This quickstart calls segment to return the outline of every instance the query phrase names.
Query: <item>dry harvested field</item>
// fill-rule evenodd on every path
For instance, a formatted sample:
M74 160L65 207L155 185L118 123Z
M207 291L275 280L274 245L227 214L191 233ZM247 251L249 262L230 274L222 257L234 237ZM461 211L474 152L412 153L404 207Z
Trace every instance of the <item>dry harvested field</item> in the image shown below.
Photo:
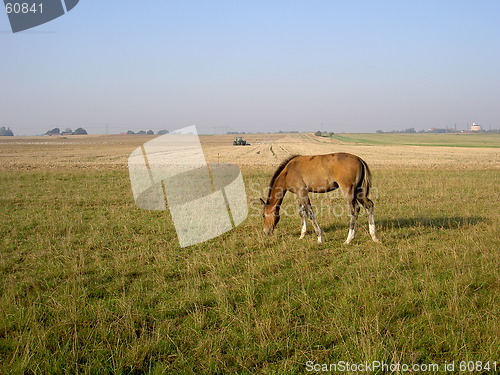
M216 162L220 156L220 162L230 162L245 166L275 165L281 160L290 155L297 154L310 155L337 152L347 152L359 155L375 167L397 168L402 167L468 169L500 168L500 150L496 148L464 148L429 146L386 145L373 145L355 144L334 139L315 136L306 132L305 134L269 135L249 135L244 137L253 145L242 147L228 146L234 137L226 136L202 137L202 144L206 153L208 161ZM500 138L498 140L500 147Z
M0 146L0 374L300 374L326 371L352 373L365 368L367 374L398 373L402 366L415 373L498 373L500 366L500 251L499 215L500 139L497 134L429 135L344 134L322 139L311 134L244 134L250 146L232 146L233 135L200 136L207 162L227 162L241 165L250 209L247 219L235 229L206 242L181 249L169 212L140 210L133 202L127 165L128 155L153 136L1 137ZM360 215L358 235L350 245L343 245L349 227L345 203L338 193L312 194L311 200L326 242L319 246L313 233L299 241L300 223L293 194L286 195L275 236L263 235L260 199L265 193L274 168L289 154L318 154L345 151L364 157L373 172L372 196L381 244L370 241L366 214Z
M245 167L273 167L289 155L298 154L310 155L337 152L348 152L356 154L367 160L371 166L382 168L398 168L403 167L461 169L500 169L500 150L495 147L463 147L421 146L390 144L377 145L347 142L329 138L318 137L308 133L299 134L246 134L243 138L252 144L248 146L231 146L235 136L229 135L200 136L207 162L233 163ZM103 136L38 137L3 137L0 141L0 169L20 170L69 168L82 169L117 169L126 168L128 156L134 149L156 136L122 135ZM500 146L500 138L495 135L484 135L496 138ZM461 140L468 135L461 135Z

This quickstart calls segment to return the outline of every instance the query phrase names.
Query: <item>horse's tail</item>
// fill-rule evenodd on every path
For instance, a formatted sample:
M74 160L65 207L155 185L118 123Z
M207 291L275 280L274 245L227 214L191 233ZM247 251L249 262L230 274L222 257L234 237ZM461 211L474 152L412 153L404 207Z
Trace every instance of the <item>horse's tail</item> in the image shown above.
M358 184L356 190L356 196L357 198L361 198L368 197L371 185L371 172L368 166L365 161L360 158L359 159L359 160L361 164L361 175L358 181Z

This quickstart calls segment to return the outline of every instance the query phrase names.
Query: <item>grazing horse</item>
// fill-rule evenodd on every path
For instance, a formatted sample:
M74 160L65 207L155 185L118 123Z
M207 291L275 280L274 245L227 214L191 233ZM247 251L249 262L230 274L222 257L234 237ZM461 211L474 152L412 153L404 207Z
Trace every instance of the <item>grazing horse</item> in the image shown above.
M359 157L348 153L332 153L332 154L308 156L295 155L282 162L275 172L270 182L267 201L261 200L264 205L264 225L263 229L265 234L271 235L280 218L279 210L286 192L289 191L297 195L299 206L299 213L302 219L301 240L307 232L306 218L310 219L318 237L318 243L322 243L322 231L315 218L308 195L309 192L320 193L328 192L340 188L349 206L351 216L348 236L345 243L349 244L353 240L356 230L356 223L361 204L369 214L369 231L373 241L379 242L376 232L373 210L373 202L368 198L371 181L371 173L366 162Z

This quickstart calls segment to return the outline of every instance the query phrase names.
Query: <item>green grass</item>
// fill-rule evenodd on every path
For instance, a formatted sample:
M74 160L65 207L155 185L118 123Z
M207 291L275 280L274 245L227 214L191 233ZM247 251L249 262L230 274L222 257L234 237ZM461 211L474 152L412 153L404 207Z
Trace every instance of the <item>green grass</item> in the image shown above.
M471 133L455 134L422 134L418 133L414 134L381 134L377 133L373 134L356 134L335 134L332 138L343 142L348 143L374 145L403 145L426 146L464 147L485 147L500 148L500 134L488 133L483 133L475 134Z
M319 363L382 361L389 363L442 363L454 361L499 361L499 256L498 171L374 170L376 216L382 245L369 240L366 215L361 216L358 235L351 246L341 245L347 235L348 217L332 215L342 213L344 204L337 194L316 195L312 199L318 213L318 221L325 230L326 243L318 247L314 234L299 242L300 224L293 195L285 199L284 215L273 238L261 234L260 205L255 201L265 190L271 172L245 171L251 210L248 219L236 229L206 243L180 249L167 212L144 211L134 207L126 171L68 171L0 172L1 193L0 204L0 297L0 373L30 374L61 373L101 373L128 374L305 373L307 360Z

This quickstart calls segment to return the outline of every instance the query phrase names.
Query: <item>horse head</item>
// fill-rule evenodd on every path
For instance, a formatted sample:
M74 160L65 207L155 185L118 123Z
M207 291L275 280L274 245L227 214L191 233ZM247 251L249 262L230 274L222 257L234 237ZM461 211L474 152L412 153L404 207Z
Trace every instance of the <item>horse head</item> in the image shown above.
M274 230L280 219L279 210L279 205L272 206L267 204L262 198L261 200L263 207L263 215L264 221L263 232L267 235L272 235Z

